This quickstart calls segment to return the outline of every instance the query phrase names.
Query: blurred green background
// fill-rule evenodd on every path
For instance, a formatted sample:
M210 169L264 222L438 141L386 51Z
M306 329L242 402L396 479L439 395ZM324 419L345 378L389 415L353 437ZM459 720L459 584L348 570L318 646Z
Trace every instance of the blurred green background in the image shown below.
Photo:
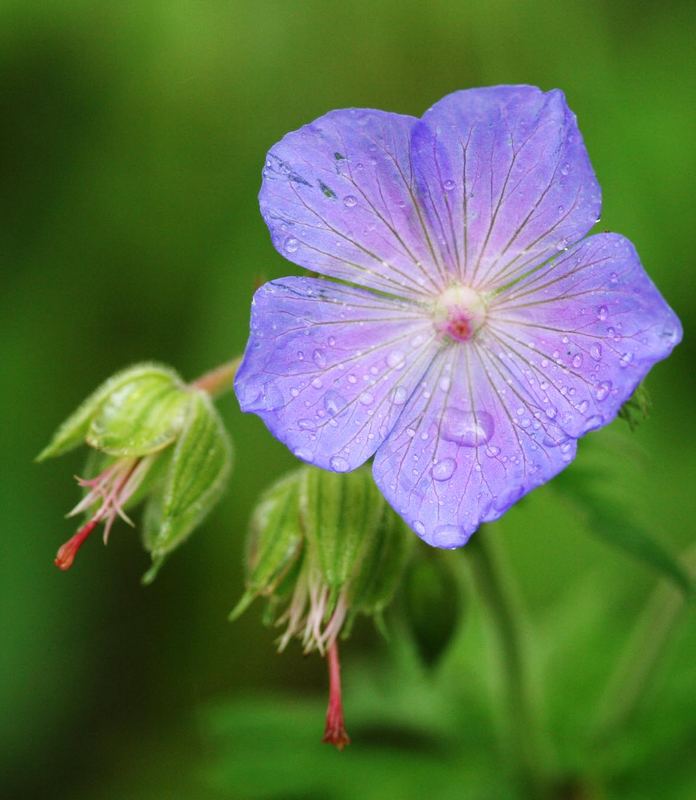
M241 417L231 396L221 406L236 444L237 462L229 493L202 530L170 560L152 588L138 585L148 561L131 529L117 525L107 551L92 540L68 575L54 569L52 555L73 530L63 516L78 497L71 476L81 468L81 454L37 467L31 461L57 425L99 382L124 365L148 358L172 364L189 378L240 353L246 338L250 297L257 282L297 271L271 247L256 201L265 152L280 136L335 107L368 106L418 115L443 95L458 88L516 81L563 89L577 115L605 196L601 228L620 231L634 240L648 270L685 325L685 342L650 377L654 414L629 438L623 422L587 438L578 459L607 456L622 499L672 552L682 552L692 537L696 506L693 325L696 320L694 207L696 74L693 63L696 17L693 3L578 2L494 0L484 2L161 0L106 2L4 0L0 5L0 107L2 130L0 349L3 435L0 686L0 796L10 798L313 798L512 798L494 728L501 717L490 646L466 579L454 581L465 610L456 637L435 669L423 669L397 615L390 647L364 625L344 651L348 723L355 743L341 755L320 744L326 675L320 658L303 659L295 647L280 657L256 607L232 627L225 618L241 590L243 537L253 498L294 461L254 417ZM610 745L597 751L582 744L604 681L657 577L585 531L550 487L543 487L496 525L496 534L529 615L530 648L546 694L538 707L553 747L561 799L696 797L688 755L694 752L694 631L677 624L637 718ZM433 625L455 605L447 598L433 608ZM446 568L461 569L462 554L448 554Z

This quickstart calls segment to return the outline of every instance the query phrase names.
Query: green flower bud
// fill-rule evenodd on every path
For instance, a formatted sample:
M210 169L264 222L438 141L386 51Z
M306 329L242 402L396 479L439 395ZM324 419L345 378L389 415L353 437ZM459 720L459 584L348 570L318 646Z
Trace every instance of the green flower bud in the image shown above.
M209 396L201 382L188 386L169 368L154 364L141 364L122 371L105 382L60 427L38 460L61 455L84 443L92 448L79 484L84 490L83 499L68 516L87 513L87 522L59 549L55 562L63 571L70 567L79 548L93 530L103 522L105 543L117 516L132 525L126 511L146 501L143 543L153 558L153 566L143 580L151 581L167 555L189 535L220 498L230 471L232 451L228 436Z
M247 548L246 591L229 617L235 620L259 595L268 599L266 623L286 627L279 640L279 650L283 650L292 638L300 639L306 653L315 650L327 657L329 676L329 697L323 741L342 749L350 740L345 730L337 638L341 635L346 638L356 614L374 616L378 624L399 583L414 542L406 526L385 502L375 485L367 466L350 473L339 474L304 466L284 477L265 492L251 518Z
M343 630L346 635L357 613L379 618L395 592L413 544L404 523L387 505L374 483L367 467L350 473L338 474L310 467L301 467L283 478L264 493L251 519L247 553L246 591L230 616L235 620L258 595L269 598L269 622L286 627L279 641L279 649L284 649L292 638L299 638L306 652L317 650L323 655Z

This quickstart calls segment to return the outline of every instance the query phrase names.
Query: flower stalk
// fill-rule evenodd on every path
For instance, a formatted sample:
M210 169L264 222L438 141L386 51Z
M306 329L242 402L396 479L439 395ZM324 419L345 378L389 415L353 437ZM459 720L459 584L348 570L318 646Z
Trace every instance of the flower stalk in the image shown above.
M217 398L233 390L234 379L238 368L241 362L241 356L223 364L204 374L192 382L193 387L206 392L213 398Z
M545 782L542 772L542 760L539 750L539 734L529 687L529 677L521 626L521 615L514 598L514 593L509 590L494 551L493 544L484 526L471 541L466 550L466 556L472 568L476 585L488 609L491 623L497 639L503 683L506 718L508 722L509 748L516 761L515 767L516 777L522 796L531 800L547 797Z

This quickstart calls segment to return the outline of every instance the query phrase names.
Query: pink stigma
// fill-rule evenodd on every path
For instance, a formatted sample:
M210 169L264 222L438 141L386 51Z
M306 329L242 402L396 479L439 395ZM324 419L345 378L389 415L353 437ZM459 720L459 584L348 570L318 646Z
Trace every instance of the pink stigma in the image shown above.
M54 564L64 571L70 568L79 549L98 524L100 520L96 517L94 517L82 527L77 532L74 536L61 546L57 553Z

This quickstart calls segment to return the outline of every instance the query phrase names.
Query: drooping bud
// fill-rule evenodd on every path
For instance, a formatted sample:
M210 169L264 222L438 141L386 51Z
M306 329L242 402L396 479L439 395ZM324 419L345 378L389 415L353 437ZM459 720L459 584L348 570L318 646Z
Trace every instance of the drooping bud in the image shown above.
M343 723L337 638L347 636L357 614L375 617L378 624L398 585L414 541L404 523L386 504L366 467L351 473L339 474L304 466L284 477L264 493L252 517L248 539L246 591L229 618L236 619L257 596L268 598L267 622L286 629L279 639L279 650L283 650L294 637L301 642L305 652L317 651L328 658L331 691L324 739L341 749L349 741Z
M141 364L122 371L101 385L58 430L37 460L42 460L63 454L84 443L91 447L83 477L77 480L84 491L83 499L68 516L87 513L87 521L58 552L55 564L65 571L70 567L79 548L93 530L103 523L105 543L117 516L132 525L126 511L146 500L144 542L153 559L153 566L143 580L149 582L167 555L190 534L221 496L231 463L231 443L208 394L196 385L188 386L169 368L154 364Z

